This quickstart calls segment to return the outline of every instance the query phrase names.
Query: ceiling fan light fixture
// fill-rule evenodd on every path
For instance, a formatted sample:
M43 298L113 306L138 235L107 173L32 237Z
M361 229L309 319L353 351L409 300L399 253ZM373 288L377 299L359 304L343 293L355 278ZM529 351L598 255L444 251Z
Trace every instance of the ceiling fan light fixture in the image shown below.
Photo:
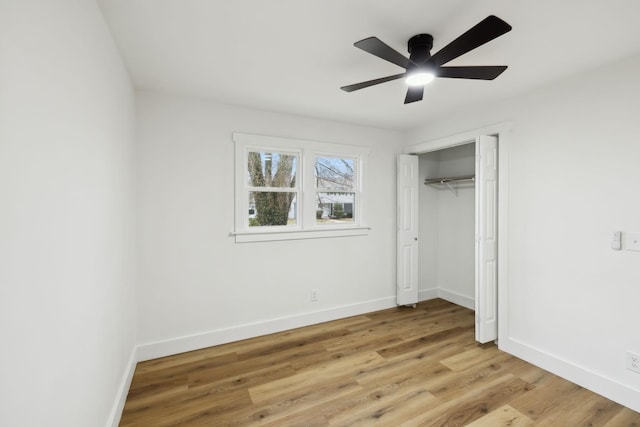
M420 71L408 74L405 81L408 86L414 87L419 86L423 86L429 83L434 80L435 76L433 73L426 71Z
M508 66L443 66L453 60L483 45L508 32L512 29L510 25L494 15L490 15L432 55L431 50L433 46L433 36L429 34L417 34L409 39L407 45L411 57L408 58L374 36L355 42L354 46L379 58L403 68L406 72L341 87L343 91L350 92L391 81L404 78L408 86L405 104L423 100L424 86L437 77L460 79L483 80L493 80L506 70Z

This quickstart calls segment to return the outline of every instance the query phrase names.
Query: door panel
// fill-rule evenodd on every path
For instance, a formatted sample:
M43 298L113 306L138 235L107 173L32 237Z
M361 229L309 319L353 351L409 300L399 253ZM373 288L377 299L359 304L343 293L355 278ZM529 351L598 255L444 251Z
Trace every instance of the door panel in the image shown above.
M397 305L409 305L418 303L418 188L419 184L418 167L418 157L411 155L399 155L397 163L397 282Z
M482 343L497 340L497 236L498 164L497 160L498 152L498 138L491 136L479 136L476 141L476 155L477 159L476 170L476 296L475 300L476 316L476 340Z

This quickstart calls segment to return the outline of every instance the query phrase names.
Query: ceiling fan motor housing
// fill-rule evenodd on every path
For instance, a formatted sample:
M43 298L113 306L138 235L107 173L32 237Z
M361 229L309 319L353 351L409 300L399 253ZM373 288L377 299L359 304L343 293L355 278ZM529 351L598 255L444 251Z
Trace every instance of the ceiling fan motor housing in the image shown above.
M427 61L431 56L430 51L433 46L433 37L429 34L419 34L412 37L408 40L408 51L410 54L410 60L417 64L421 64Z

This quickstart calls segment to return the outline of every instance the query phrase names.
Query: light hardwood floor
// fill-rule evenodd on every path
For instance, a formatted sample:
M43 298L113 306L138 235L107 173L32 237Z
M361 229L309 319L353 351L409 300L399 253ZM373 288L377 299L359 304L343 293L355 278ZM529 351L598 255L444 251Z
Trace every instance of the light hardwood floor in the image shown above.
M479 345L474 340L474 315L472 311L439 299L419 303L417 308L395 308L140 363L136 369L124 410L120 426L370 426L471 426L475 427L524 426L553 426L564 427L587 426L640 426L640 414L498 350L495 345Z

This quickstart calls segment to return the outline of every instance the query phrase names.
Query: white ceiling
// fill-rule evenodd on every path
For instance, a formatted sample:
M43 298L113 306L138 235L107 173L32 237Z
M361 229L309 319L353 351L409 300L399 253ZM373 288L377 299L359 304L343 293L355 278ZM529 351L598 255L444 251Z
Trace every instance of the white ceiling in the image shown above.
M451 113L460 107L503 99L573 74L640 53L640 1L633 0L212 0L98 0L136 86L249 107L396 129L410 129ZM453 61L449 65L508 65L509 69L493 82L438 78L425 88L424 101L403 105L406 87L402 79L350 93L340 91L341 86L399 73L402 69L354 47L352 43L373 35L405 55L407 39L416 34L429 33L434 36L433 54L491 13L512 24L512 31Z

